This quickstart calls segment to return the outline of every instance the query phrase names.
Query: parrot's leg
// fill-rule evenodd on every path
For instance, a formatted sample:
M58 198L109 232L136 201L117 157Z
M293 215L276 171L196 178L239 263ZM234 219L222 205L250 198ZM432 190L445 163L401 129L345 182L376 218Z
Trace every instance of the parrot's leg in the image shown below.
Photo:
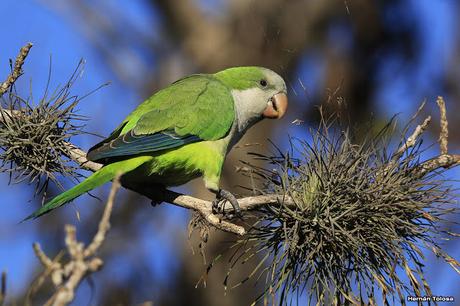
M216 212L220 212L224 213L225 212L224 208L225 202L226 201L230 202L234 210L235 215L239 216L240 214L241 216L241 211L240 207L236 198L233 194L228 191L223 189L219 189L216 193L216 198L212 203L213 211Z
M151 200L151 205L154 207L160 204L164 201L166 192L167 190L165 186L161 184L132 184L128 181L122 178L122 186L143 195L147 197Z
M166 196L167 190L165 186L160 184L156 184L153 186L151 186L149 187L154 189L154 191L149 197L151 200L151 205L154 207L162 203L166 198Z

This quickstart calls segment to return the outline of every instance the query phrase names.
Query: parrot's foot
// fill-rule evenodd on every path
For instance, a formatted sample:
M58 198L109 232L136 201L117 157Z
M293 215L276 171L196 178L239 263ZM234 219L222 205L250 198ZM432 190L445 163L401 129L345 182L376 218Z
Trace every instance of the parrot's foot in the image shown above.
M159 205L164 201L156 199L155 200L151 200L151 203L150 203L152 207L155 207Z
M166 196L167 190L165 186L157 184L159 185L154 185L153 191L151 191L151 193L149 197L151 200L151 206L154 207L163 203Z
M234 210L234 215L237 216L241 216L241 211L240 207L236 198L233 194L228 191L223 189L219 189L216 193L216 198L212 203L212 208L214 213L225 213L225 202L228 201L232 206Z

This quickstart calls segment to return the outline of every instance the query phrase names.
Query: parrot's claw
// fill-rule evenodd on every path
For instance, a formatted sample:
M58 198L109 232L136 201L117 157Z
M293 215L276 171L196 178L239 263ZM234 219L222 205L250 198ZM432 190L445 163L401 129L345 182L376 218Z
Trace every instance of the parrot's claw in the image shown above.
M155 207L161 204L163 202L160 200L152 200L151 202L151 206L154 207Z
M166 191L167 190L163 187L157 187L154 189L156 189L155 191L150 198L152 200L149 204L153 207L157 206L164 202Z
M216 194L216 198L212 203L213 214L214 213L220 213L225 214L225 204L227 200L232 206L234 211L233 214L235 216L241 216L241 211L240 207L236 198L233 194L228 191L223 189L219 189L219 190ZM232 215L229 217L233 217Z
M165 200L167 190L166 189L163 185L156 184L149 190L153 190L153 191L150 196L151 202L151 206L154 207L158 206L159 205L164 202L164 198Z

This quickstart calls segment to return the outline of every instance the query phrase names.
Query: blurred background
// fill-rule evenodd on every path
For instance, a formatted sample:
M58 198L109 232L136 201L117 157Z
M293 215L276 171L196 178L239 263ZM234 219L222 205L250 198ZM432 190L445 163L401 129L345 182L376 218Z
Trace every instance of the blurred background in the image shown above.
M89 117L85 130L105 136L137 105L154 92L182 76L198 72L214 72L230 66L245 65L265 66L278 72L288 81L290 109L281 122L264 122L251 129L226 160L223 185L237 194L248 195L248 191L237 186L248 184L236 170L242 160L249 160L246 151L269 151L268 137L284 149L287 145L288 135L305 138L309 127L318 123L318 104L330 111L339 110L356 126L366 123L370 117L383 121L398 113L400 122L408 121L423 100L428 102L422 115L433 114L434 121L424 143L435 143L438 134L436 96L443 95L447 101L451 152L460 153L460 3L455 0L289 0L186 0L178 1L156 0L117 1L101 0L0 0L0 79L9 73L8 59L15 57L20 47L29 41L35 43L24 67L25 74L17 84L18 93L27 96L31 87L35 97L41 97L46 84L51 60L51 88L64 84L82 57L87 63L72 92L82 96L110 80L110 85L85 98L79 105L79 114ZM105 268L80 285L74 305L137 305L151 300L157 305L247 305L258 295L261 284L250 283L225 293L223 282L227 271L225 260L213 268L207 281L207 288L194 287L207 267L198 252L198 236L189 240L187 226L191 214L186 210L165 204L152 208L148 200L124 189L118 196L112 218L112 228L100 254L105 262ZM88 241L96 231L109 186L93 192L101 201L85 195L63 208L36 221L18 224L20 220L40 205L40 198L34 198L32 185L8 185L8 176L4 173L0 178L0 269L8 272L7 303L22 304L30 284L42 269L32 251L32 243L38 240L49 255L57 254L63 246L63 224L76 224L80 240ZM426 251L427 277L434 295L451 295L460 301L460 276L441 260ZM225 249L235 237L213 231L207 246L207 262ZM210 199L200 179L175 190ZM71 140L86 150L101 139L96 136L82 135ZM445 249L455 258L460 258L460 248L453 242L445 242ZM41 290L34 300L38 304L50 295L50 287ZM454 179L459 178L460 170L454 169L447 173ZM60 191L55 187L51 187L49 197ZM437 155L437 146L426 154ZM74 183L64 180L65 187Z

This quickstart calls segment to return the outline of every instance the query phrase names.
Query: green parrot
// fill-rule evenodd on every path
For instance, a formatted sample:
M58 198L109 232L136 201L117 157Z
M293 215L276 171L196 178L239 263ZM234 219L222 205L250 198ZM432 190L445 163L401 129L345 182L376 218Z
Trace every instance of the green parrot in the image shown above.
M118 173L122 174L122 185L132 190L141 189L152 190L181 185L199 176L203 177L206 188L216 195L214 206L224 200L229 200L237 214L240 210L237 199L229 192L218 187L225 156L232 147L252 125L264 118L279 119L285 114L288 104L286 84L278 74L268 69L260 67L234 67L212 74L198 74L185 77L157 92L134 110L123 121L106 139L92 147L87 154L88 160L103 164L103 167L72 188L57 196L25 219L36 218L57 208L85 193L112 180Z

